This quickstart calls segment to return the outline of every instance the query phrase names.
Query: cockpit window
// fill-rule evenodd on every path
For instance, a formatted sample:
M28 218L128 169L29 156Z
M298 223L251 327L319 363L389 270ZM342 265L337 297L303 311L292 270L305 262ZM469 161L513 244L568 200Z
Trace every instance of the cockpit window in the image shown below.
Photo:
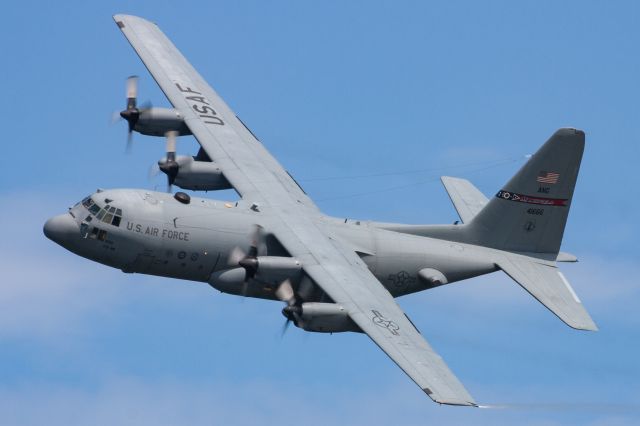
M82 205L89 210L92 214L96 215L100 210L100 208L94 201L91 197L86 197L86 198L82 200Z
M113 225L119 228L122 218L122 209L114 207L108 204L114 200L109 199L105 199L106 204L102 209L91 197L87 197L82 200L82 205L86 208L99 220L105 223Z
M113 226L119 227L122 217L122 210L116 208L112 206L106 205L100 212L97 217L100 220L105 223L115 225Z

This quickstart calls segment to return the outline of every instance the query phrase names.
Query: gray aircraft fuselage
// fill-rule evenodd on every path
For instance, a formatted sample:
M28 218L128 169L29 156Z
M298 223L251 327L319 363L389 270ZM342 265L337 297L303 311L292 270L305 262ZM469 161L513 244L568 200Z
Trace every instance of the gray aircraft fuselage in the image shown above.
M275 222L267 210L251 206L242 201L230 202L191 197L189 205L181 203L170 194L134 189L117 189L97 192L78 203L66 213L52 218L45 224L44 231L49 238L77 255L131 273L140 273L209 283L221 292L275 300L274 292L280 282L269 282L256 277L243 288L245 270L235 265L230 265L228 260L233 249L248 247L252 240L246 231L257 225L270 230ZM330 225L336 236L353 247L377 278L394 297L400 296L495 271L497 266L480 256L474 256L474 246L466 244L389 231L372 222L339 219L326 216L317 217ZM267 235L265 246L259 249L270 256L287 256L285 249ZM318 287L312 285L315 289L306 292L306 301L329 301ZM442 274L446 279L433 281L428 279L429 271Z

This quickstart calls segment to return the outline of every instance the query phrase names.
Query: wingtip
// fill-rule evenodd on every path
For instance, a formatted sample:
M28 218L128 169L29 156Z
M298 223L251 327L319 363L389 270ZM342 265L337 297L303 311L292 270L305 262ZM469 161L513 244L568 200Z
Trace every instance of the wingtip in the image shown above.
M596 332L600 330L593 320L590 317L581 322L574 322L572 323L566 322L570 327L577 330L586 331Z
M599 329L596 324L592 322L591 324L582 325L578 327L574 327L579 330L595 332L599 331Z
M476 402L472 401L454 400L438 400L434 402L436 402L441 405L458 406L473 407L478 408L479 406Z
M434 394L435 393L428 388L423 388L423 391L435 402L441 405L462 406L467 406L478 407L479 405L475 402L471 396L467 394L469 400L464 399L450 398L442 398Z
M123 24L123 21L130 20L135 20L143 22L145 22L153 24L154 23L142 17L134 15L119 13L121 14L115 14L112 16L115 22L120 26Z

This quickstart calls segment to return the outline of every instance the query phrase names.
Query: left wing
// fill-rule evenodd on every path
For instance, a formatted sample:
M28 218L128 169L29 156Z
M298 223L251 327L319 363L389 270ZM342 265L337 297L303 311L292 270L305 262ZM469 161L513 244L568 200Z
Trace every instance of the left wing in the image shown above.
M114 19L174 107L184 118L185 122L202 147L243 199L260 204L259 212L267 213L276 218L276 225L270 230L291 255L299 260L307 274L337 303L342 305L356 324L436 402L454 405L476 405L473 399L408 319L387 290L380 284L353 250L345 246L327 229L317 208L290 176L251 133L217 94L203 79L155 24L135 16L115 15Z
M316 206L298 185L221 98L206 82L173 44L155 24L139 17L119 14L113 17L116 23L176 110L182 115L186 124L203 149L220 169L225 177L242 198L252 203L267 204L298 204L317 210Z

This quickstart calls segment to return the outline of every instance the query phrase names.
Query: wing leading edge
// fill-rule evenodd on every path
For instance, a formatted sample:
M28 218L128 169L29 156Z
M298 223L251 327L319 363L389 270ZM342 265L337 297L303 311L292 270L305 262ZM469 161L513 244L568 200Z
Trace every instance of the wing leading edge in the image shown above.
M270 231L294 257L300 260L306 273L336 302L344 306L355 323L434 401L442 404L476 406L472 397L412 324L387 290L380 284L353 250L339 242L323 224L321 215L313 203L286 172L187 61L155 24L138 17L126 15L115 15L114 19L174 107L183 115L185 122L204 150L223 172L226 178L244 199L265 204L267 210L278 218L278 224Z

